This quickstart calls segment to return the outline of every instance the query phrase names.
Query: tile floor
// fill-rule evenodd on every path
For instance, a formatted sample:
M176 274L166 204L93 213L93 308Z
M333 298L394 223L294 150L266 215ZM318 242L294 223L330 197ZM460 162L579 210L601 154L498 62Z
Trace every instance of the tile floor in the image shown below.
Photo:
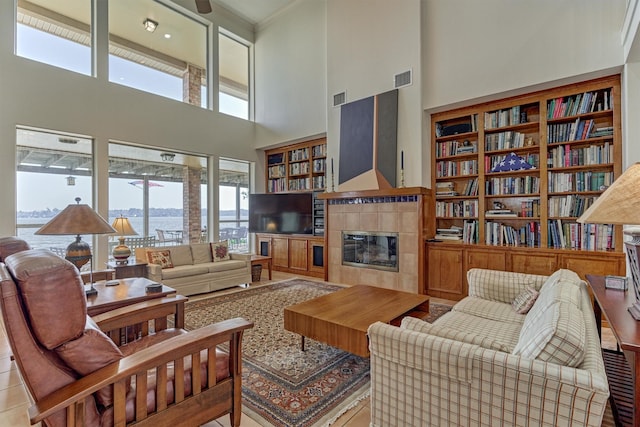
M30 404L30 399L14 362L10 360L11 353L3 323L0 321L0 427L25 427L30 426L27 411ZM332 427L368 427L370 422L370 413L369 398L344 414L334 423ZM273 281L266 280L266 272L263 272L263 279L254 285L262 285L294 277L293 275L273 271ZM608 329L603 329L603 347L612 348L616 346L615 339ZM225 427L230 426L229 416L226 416L206 424L207 427ZM263 427L247 416L243 414L241 427ZM443 300L432 299L433 302L447 302ZM228 293L235 290L227 290ZM198 297L191 297L192 300Z

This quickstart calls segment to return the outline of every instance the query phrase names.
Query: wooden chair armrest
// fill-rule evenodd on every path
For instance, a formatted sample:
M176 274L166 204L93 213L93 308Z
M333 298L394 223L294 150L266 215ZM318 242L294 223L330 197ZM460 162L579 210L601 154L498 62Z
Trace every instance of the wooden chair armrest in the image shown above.
M234 318L206 326L149 347L108 365L57 390L40 400L28 409L32 425L61 410L66 410L71 419L75 419L78 426L84 425L83 412L85 398L106 386L114 385L114 425L124 424L125 410L125 381L142 381L143 386L146 382L147 370L153 370L166 373L158 376L158 389L166 389L167 364L176 360L180 362L174 364L176 384L184 381L184 365L182 361L184 357L192 357L194 367L199 364L201 350L209 349L208 366L208 389L216 384L216 352L211 350L222 343L229 343L230 371L232 378L241 375L241 343L243 331L253 327L253 323L242 318ZM192 375L192 396L197 397L201 390L200 375ZM149 414L137 414L138 420L146 418ZM184 396L176 396L176 402L184 400ZM184 384L177 384L176 390L183 389ZM141 391L145 396L147 391Z

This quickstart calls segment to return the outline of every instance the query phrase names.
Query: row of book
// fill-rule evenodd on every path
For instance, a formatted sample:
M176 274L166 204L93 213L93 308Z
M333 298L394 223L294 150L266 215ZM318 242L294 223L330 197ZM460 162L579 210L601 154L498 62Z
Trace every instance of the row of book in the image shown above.
M492 112L486 112L484 116L484 125L485 129L492 129L507 126L515 125L526 122L526 114L523 116L521 112L521 106L513 106L513 107Z
M583 120L577 118L575 122L567 123L551 124L547 125L547 139L548 143L552 143L587 139L595 129L595 121L591 119Z
M610 110L612 105L610 88L602 91L587 92L580 94L565 97L561 97L550 100L547 104L547 118L550 119L573 116L575 115L598 111Z
M527 176L503 177L493 177L485 181L485 195L504 195L527 194L535 194L540 192L540 180L537 176L525 175Z
M289 174L292 175L308 174L310 169L309 163L308 162L304 162L302 163L293 163L289 165Z
M270 166L268 169L268 177L271 178L280 178L285 176L286 174L286 169L284 165L279 165L275 166Z
M468 175L474 175L478 174L478 162L474 159L475 160L453 161L438 161L436 164L436 178L444 177Z
M324 189L326 186L326 179L324 175L320 175L322 176L315 176L312 178L313 188L315 190Z
M447 127L452 126L462 126L468 129L469 132L477 132L478 129L477 124L477 114L473 114L469 116L468 121L460 120L456 120L455 123L447 123L437 122L435 127L435 131L436 137L439 137L451 135L453 133L447 133Z
M612 163L613 159L613 145L606 141L603 145L592 145L585 147L573 147L568 144L555 147L548 152L547 163L547 167L563 167L589 165L594 165Z
M289 152L289 160L290 162L295 161L303 161L308 159L309 157L309 149L307 148L300 148L302 149L297 149L290 151Z
M464 141L462 142L453 140L455 141L448 141L440 142L436 143L436 157L438 158L451 156L464 154L475 153L477 150L477 146L476 142Z
M478 217L478 200L458 200L456 201L436 201L436 217L454 217L458 218L467 217Z
M613 172L602 172L582 171L573 173L552 172L548 172L548 191L554 193L558 192L587 191L602 191L612 184L614 180L614 176Z
M269 179L268 182L267 186L268 188L268 192L278 192L287 191L286 184L286 179L284 178L278 178L276 179Z
M485 158L485 171L492 171L495 167L506 159L508 155L494 155L490 156L486 155ZM539 168L539 153L524 153L518 157L525 161L534 168Z
M325 159L315 159L317 160L313 160L313 172L316 173L320 172L320 173L325 171L326 162Z
M555 196L548 199L548 213L550 217L578 217L582 215L586 209L587 209L597 200L598 196L572 195L568 195L564 196Z
M489 134L485 136L485 151L508 149L525 147L526 134L514 131L506 131L493 134Z
M477 244L479 241L479 229L477 220L466 220L463 225L463 235L462 242L468 244Z
M326 153L327 147L326 149L326 144L321 144L312 147L312 153L313 157L326 157Z
M307 190L311 189L311 182L310 178L306 177L308 178L290 179L288 182L288 186L290 191L303 190Z
M520 216L530 218L540 218L540 199L530 199L521 202L521 209Z
M615 248L615 242L613 228L612 224L586 224L562 222L561 220L550 220L548 223L548 247L553 248L566 248L584 250L611 250Z
M485 242L487 245L502 246L512 246L539 247L540 241L540 226L539 222L533 221L516 228L509 225L491 221L485 222Z

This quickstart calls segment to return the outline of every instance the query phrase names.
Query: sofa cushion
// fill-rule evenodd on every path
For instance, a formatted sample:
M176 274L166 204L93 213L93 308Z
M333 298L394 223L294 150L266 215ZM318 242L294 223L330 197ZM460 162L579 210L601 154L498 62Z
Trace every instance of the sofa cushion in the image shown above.
M513 323L483 318L465 313L452 310L439 318L432 324L437 325L442 325L454 330L479 336L488 338L497 342L506 348L508 352L511 352L517 344L522 324L520 323Z
M157 250L155 251L148 251L147 254L148 262L151 264L161 265L162 269L169 268L173 268L173 264L171 256L171 252L168 250Z
M193 264L197 264L211 262L213 261L210 244L208 243L192 243L191 246L191 251L193 260Z
M453 311L466 313L474 316L497 321L514 323L521 325L524 320L524 316L520 314L515 313L509 304L495 301L491 301L476 297L469 296L464 298L453 306Z
M213 273L214 272L218 272L225 271L242 269L246 267L246 262L241 260L230 260L232 259L222 262L215 262L207 264L209 272Z
M581 363L584 357L584 351L586 339L586 328L581 310L571 303L556 301L537 317L527 315L517 344L512 353L530 359L536 359L571 367L576 367Z
M169 269L162 269L162 280L173 279L192 276L199 275L207 274L209 271L206 264L199 264L195 265L185 265L179 266Z
M190 245L178 245L176 246L171 246L169 249L171 253L171 257L174 267L185 265L190 265L194 264L191 251Z
M509 348L503 344L489 337L479 335L453 329L441 324L435 325L422 320L407 316L402 320L401 325L402 328L424 333L466 343L477 345L484 348L498 351L509 352Z
M214 262L221 261L229 260L230 258L228 247L228 240L223 240L223 241L211 243L211 251L213 258Z
M122 359L123 355L114 342L105 335L88 315L86 325L84 332L77 338L67 342L56 348L55 351L65 363L83 377L111 363ZM110 406L113 402L113 390L112 386L108 386L101 389L96 392L96 397L99 403L105 406Z
M530 287L528 287L518 295L513 301L511 305L514 311L519 314L527 314L535 302L540 292Z

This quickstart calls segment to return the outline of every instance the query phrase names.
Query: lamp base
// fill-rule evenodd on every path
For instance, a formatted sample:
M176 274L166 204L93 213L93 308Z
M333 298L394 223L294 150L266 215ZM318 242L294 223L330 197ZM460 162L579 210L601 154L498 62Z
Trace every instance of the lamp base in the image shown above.
M88 289L85 289L85 293L87 297L91 296L99 294L98 293L98 291L93 287L93 283Z

